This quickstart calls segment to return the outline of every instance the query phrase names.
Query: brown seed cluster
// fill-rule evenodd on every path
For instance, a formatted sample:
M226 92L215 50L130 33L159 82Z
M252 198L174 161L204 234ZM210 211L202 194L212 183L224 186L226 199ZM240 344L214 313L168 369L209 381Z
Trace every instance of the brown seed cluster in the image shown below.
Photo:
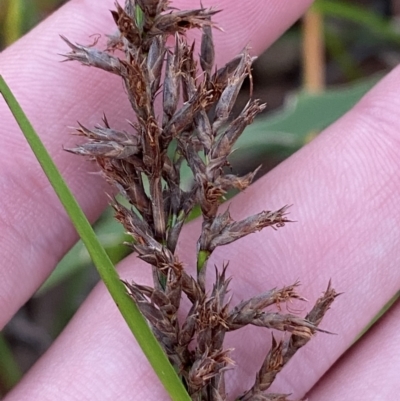
M237 399L245 401L266 400L288 400L284 394L265 394L276 376L299 348L306 344L318 329L318 325L337 294L330 286L306 318L264 310L295 299L302 300L296 291L298 283L284 288L271 290L231 307L227 294L230 278L226 277L227 265L216 271L213 288L208 292L205 283L208 260L214 249L267 227L280 228L288 222L286 206L276 211L264 211L237 222L227 212L217 213L225 192L233 188L244 190L252 181L256 172L239 177L229 173L228 160L235 143L246 127L265 106L257 100L250 100L239 115L230 122L231 112L243 82L250 75L252 59L246 49L222 68L214 69L213 23L211 19L218 11L204 8L182 11L170 8L168 0L126 0L124 9L117 3L112 15L117 26L117 32L110 36L106 50L75 44L62 37L72 50L65 57L121 76L137 119L130 132L114 130L104 116L103 124L90 129L81 125L76 131L88 140L70 151L77 154L89 156L96 161L105 177L127 200L132 207L128 208L114 200L112 204L119 220L133 239L130 245L140 258L152 266L154 287L148 287L132 282L125 282L128 291L149 323L172 363L177 368L188 391L193 400L226 400L224 373L233 364L229 349L224 348L224 334L250 324L291 333L287 341L273 341L272 347L257 374L254 386ZM175 250L183 224L196 205L200 207L203 220L201 234L197 244L197 277L192 277L184 269ZM185 33L192 28L202 28L199 65L195 57L194 44L188 43ZM184 189L181 182L181 167L184 162L190 167L193 177L191 188ZM177 318L183 293L191 303L190 311L181 323ZM159 119L154 105L157 96L162 96L162 114Z

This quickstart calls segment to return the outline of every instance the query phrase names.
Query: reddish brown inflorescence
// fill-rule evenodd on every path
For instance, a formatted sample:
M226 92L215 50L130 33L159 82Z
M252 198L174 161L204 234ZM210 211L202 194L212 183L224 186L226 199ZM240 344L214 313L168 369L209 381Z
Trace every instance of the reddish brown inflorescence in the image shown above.
M323 316L337 295L330 285L306 318L265 310L271 306L301 298L296 291L297 283L281 289L274 289L231 307L227 295L230 279L226 277L226 265L217 271L212 291L206 292L205 279L209 257L216 248L267 227L280 228L288 222L286 206L276 211L264 211L240 221L233 220L228 211L217 213L224 193L233 188L244 190L252 182L255 172L239 177L229 173L228 160L236 141L244 130L265 107L259 100L250 100L242 111L232 122L229 118L243 81L250 74L252 60L246 49L220 69L214 69L213 23L211 19L218 11L204 8L182 11L170 8L167 0L127 0L123 9L118 3L112 14L118 31L110 36L106 50L75 44L62 37L72 50L65 57L121 76L137 119L129 133L111 128L105 116L102 124L90 129L80 125L77 132L88 141L68 151L90 157L96 161L105 177L134 208L127 208L115 200L112 204L118 218L132 238L130 245L140 258L153 267L154 288L131 282L125 282L128 291L149 323L173 365L177 368L192 400L226 400L224 373L232 364L230 349L224 349L224 335L249 324L292 333L286 341L272 340L272 347L257 374L253 386L237 399L244 401L267 400L288 400L287 395L266 393L276 376L299 348L306 344L316 331ZM197 204L200 208L203 220L201 234L197 244L197 277L192 277L183 268L175 249L184 222ZM200 70L194 55L194 44L188 43L185 33L195 27L203 30L200 51ZM187 163L193 175L193 182L188 190L182 186L180 170L183 162ZM182 323L177 317L183 293L190 300L191 309ZM162 115L159 119L155 109L155 98L162 93ZM171 37L174 42L170 47L166 40ZM125 57L117 57L122 51Z

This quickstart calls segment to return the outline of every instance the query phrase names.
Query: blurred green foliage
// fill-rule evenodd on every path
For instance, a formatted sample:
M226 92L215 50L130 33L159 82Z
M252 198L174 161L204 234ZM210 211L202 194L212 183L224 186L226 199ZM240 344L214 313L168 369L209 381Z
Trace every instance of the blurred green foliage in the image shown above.
M22 377L22 373L18 365L13 356L12 351L8 343L0 331L0 394L5 393L11 389Z
M314 8L325 16L330 17L334 17L339 19L348 21L356 25L367 29L371 34L381 38L386 41L396 44L400 44L400 36L395 24L388 18L380 15L364 6L361 6L348 1L332 0L317 0L314 4Z
M5 48L27 32L66 1L67 0L0 0L0 49Z

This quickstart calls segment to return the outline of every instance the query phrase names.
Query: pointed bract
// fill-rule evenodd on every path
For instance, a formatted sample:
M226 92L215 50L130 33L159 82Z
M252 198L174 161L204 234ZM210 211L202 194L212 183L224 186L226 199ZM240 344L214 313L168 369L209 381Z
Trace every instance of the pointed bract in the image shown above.
M96 161L104 177L126 200L126 204L114 199L110 202L118 219L132 239L127 245L144 261L152 266L153 287L124 281L128 293L147 320L155 335L182 379L193 401L226 401L225 372L232 367L231 350L224 347L224 340L228 332L252 325L291 333L288 340L272 340L272 347L258 371L253 386L239 399L243 401L288 401L288 395L265 392L288 361L317 331L324 332L318 326L337 294L330 286L305 318L281 311L281 307L291 302L305 300L296 292L298 283L279 289L270 290L232 306L226 262L220 270L216 267L214 284L208 289L206 277L208 261L216 248L233 242L266 227L279 228L290 222L287 216L287 205L275 211L266 210L237 221L232 217L228 208L219 214L219 206L230 189L245 190L252 182L258 170L238 177L232 173L229 158L236 142L245 129L265 107L258 99L251 99L235 119L230 115L245 78L251 77L252 58L247 49L217 70L214 65L215 55L212 28L216 27L211 18L219 11L202 7L181 11L171 7L168 0L126 0L123 8L117 1L112 16L116 25L116 32L109 36L105 51L94 48L98 39L88 46L73 43L63 37L70 50L64 57L120 76L136 119L127 131L113 129L104 115L102 124L89 129L80 123L76 133L86 141L66 150ZM182 226L196 206L203 217L202 230L197 243L197 276L190 276L176 253ZM186 32L194 28L203 30L198 57L194 42L188 42ZM182 168L186 163L193 175L191 187L183 186ZM191 304L183 319L178 319L183 297ZM160 112L155 109L156 98L162 102Z

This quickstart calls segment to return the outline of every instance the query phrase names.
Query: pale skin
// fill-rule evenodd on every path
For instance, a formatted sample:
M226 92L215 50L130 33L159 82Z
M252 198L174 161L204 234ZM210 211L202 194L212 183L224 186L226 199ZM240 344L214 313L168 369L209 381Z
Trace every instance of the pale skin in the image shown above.
M267 229L216 251L210 265L231 261L233 303L273 287L293 283L299 278L303 284L299 291L311 301L304 310L308 310L331 278L337 291L346 293L338 298L322 323L322 327L338 335L318 334L291 362L279 377L272 391L292 394L293 400L308 395L310 401L397 399L400 389L398 374L400 363L400 304L395 305L385 318L330 370L335 362L351 344L354 338L398 289L400 284L400 157L400 70L396 67L349 112L316 139L232 201L230 210L234 218L239 219L262 210L279 208L285 204L293 204L290 217L297 222L276 231ZM0 70L45 143L89 218L94 222L108 202L104 192L111 191L98 175L87 173L95 170L89 162L63 151L62 146L76 143L67 127L76 125L77 119L89 127L99 122L103 111L115 128L132 115L121 84L116 77L72 63L60 64L59 54L68 50L58 35L63 34L73 41L89 43L91 33L108 33L113 30L109 9L113 8L113 1L77 0L69 3L0 55ZM5 400L168 400L167 396L135 342L104 287L99 284L55 343ZM6 106L0 99L1 130L0 185L1 191L0 230L0 329L49 276L57 262L76 240L76 234ZM214 34L219 66L238 53L248 43L256 56L282 34L311 5L309 0L297 0L290 5L280 0L251 1L203 0L203 5L224 9L215 19L226 32ZM227 346L234 347L238 368L227 377L231 397L248 388L268 346L270 335L259 329L246 330L230 335ZM121 276L149 283L148 269L132 255L118 265ZM194 244L199 232L199 224L186 231L178 252L187 266L194 266ZM172 4L182 8L193 7L193 2L181 0Z

